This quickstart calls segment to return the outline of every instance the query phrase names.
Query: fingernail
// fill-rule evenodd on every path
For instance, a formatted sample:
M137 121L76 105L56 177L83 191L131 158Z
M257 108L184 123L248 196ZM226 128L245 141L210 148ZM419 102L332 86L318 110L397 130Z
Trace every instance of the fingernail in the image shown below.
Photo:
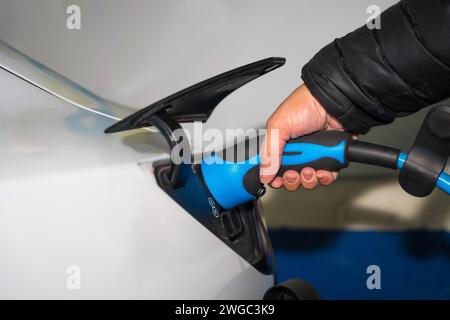
M295 183L297 179L297 176L294 174L287 174L286 177L287 182L290 183Z
M268 183L272 180L271 177L272 176L265 175L261 175L260 177L260 181L263 183Z
M302 175L304 179L308 182L310 182L313 178L313 174L312 170L306 170L302 172Z

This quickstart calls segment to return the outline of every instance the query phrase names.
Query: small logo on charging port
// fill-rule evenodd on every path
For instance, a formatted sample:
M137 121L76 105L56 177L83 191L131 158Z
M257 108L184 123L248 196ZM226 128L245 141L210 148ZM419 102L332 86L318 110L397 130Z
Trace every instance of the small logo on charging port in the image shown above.
M208 197L208 202L211 208L211 210L214 216L217 218L219 217L219 212L216 206L214 199L212 197Z

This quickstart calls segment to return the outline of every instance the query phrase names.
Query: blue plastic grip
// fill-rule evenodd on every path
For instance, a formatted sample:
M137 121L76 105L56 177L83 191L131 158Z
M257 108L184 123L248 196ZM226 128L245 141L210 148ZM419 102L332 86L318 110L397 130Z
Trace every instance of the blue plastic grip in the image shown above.
M247 160L239 162L232 162L224 160L216 154L212 154L201 162L201 169L204 181L210 193L222 208L226 209L230 209L240 204L256 199L256 196L248 192L244 184L244 177L251 169L260 164L260 159L259 155L255 155ZM320 159L327 158L336 159L340 164L345 164L345 158L346 142L343 140L333 146L325 146L312 143L292 142L286 144L284 151L292 154L282 155L281 166L293 166L305 164L310 164ZM259 170L257 171L257 182L254 183L259 183Z
M284 152L298 153L297 154L287 155L282 155L281 165L288 165L293 166L313 162L322 158L331 158L335 159L342 164L346 163L345 162L345 141L341 141L341 142L334 146L324 146L316 144L308 143L301 143L295 142L286 144Z

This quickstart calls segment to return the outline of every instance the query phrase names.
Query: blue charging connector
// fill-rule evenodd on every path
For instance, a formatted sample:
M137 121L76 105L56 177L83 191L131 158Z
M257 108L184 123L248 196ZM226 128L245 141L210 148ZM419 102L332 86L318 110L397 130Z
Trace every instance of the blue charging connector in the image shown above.
M286 170L294 170L299 171L305 167L333 171L337 171L348 166L349 161L355 161L397 169L402 168L408 156L406 153L401 153L396 149L352 140L351 134L339 131L324 131L289 141L286 145L281 160L281 167L277 175L281 176ZM243 203L254 200L263 194L264 187L259 180L260 156L255 154L242 161L235 162L227 160L214 153L202 160L200 168L204 182L215 201L224 209L231 209ZM437 187L450 195L450 175L442 171L436 182Z

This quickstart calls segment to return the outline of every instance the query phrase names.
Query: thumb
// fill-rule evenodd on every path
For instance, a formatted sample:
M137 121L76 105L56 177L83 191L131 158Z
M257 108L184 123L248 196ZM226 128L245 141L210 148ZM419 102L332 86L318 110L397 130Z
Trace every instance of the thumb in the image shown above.
M274 128L269 125L267 129L265 138L263 142L260 154L260 179L262 183L270 183L275 177L280 167L281 160L281 156L284 149L286 143L286 139L280 135L280 131L278 128Z

